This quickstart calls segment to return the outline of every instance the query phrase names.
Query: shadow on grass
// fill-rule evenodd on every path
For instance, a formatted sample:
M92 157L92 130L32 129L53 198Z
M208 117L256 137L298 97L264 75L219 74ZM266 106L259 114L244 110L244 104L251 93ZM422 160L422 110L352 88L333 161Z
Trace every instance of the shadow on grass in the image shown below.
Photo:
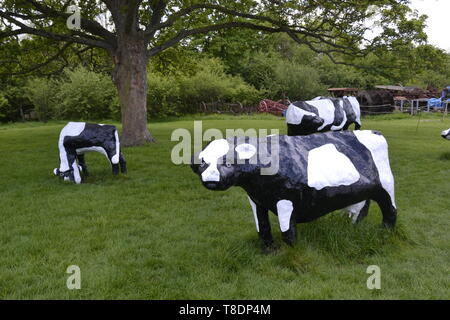
M439 157L440 160L446 161L450 161L450 151L448 152L442 153Z

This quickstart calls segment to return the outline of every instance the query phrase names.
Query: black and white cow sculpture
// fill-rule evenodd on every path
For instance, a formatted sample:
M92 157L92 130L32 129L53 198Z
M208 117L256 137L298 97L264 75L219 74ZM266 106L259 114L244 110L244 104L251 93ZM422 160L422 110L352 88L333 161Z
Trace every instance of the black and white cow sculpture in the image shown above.
M60 162L59 168L54 168L54 174L62 177L66 181L70 180L78 184L81 183L81 171L87 176L88 172L84 156L85 152L99 152L105 155L111 163L113 174L118 174L119 170L119 164L122 173L126 173L126 162L120 150L120 143L116 127L112 125L94 124L83 122L70 122L61 130L58 143Z
M441 136L445 139L446 139L450 140L450 129L442 131Z
M335 131L347 130L351 124L355 123L355 129L358 130L361 128L361 115L359 103L355 97L346 97L338 99L319 97L310 101L300 101L292 103L288 108L286 112L286 120L289 136L306 135L318 132Z
M394 196L394 180L389 163L387 142L379 132L365 131L330 132L305 136L278 136L259 139L247 138L246 143L238 143L236 138L215 140L206 146L202 152L195 156L198 160L191 165L193 171L199 175L204 186L211 190L225 190L233 186L242 187L247 193L254 215L257 230L265 248L273 244L268 214L269 210L277 215L283 239L287 243L292 245L296 237L296 223L310 222L335 210L346 209L356 223L367 215L371 199L377 202L382 212L384 225L389 228L394 228L396 221L396 208ZM260 149L268 150L271 159L274 155L270 146L274 143L276 137L278 142L278 171L273 175L261 175L262 168L267 168L267 164L262 164ZM234 159L239 159L238 163L227 161L229 152L234 153Z

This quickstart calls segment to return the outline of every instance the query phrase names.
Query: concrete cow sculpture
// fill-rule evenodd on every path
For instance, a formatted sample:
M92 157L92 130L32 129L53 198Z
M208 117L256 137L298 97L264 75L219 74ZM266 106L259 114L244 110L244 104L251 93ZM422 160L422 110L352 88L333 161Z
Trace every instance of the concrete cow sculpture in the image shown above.
M441 136L445 139L446 139L450 140L450 129L442 131Z
M81 183L81 171L87 176L88 172L84 156L85 152L99 152L105 155L108 159L112 166L112 170L113 174L118 174L119 170L119 164L122 173L126 173L126 162L120 150L120 143L116 127L112 125L94 124L82 122L70 122L61 130L58 143L60 162L59 168L54 168L54 174L62 177L66 181L70 180L78 184Z
M318 132L335 131L347 130L351 124L355 123L355 129L358 130L361 128L361 115L359 103L355 97L346 97L338 99L319 97L310 101L300 101L292 103L288 108L286 112L286 119L289 136L306 135Z
M200 178L204 186L211 190L224 190L237 185L246 191L253 211L257 230L265 248L273 244L268 214L269 210L277 215L283 239L287 244L292 244L296 238L296 223L310 222L332 211L345 208L353 218L353 222L361 221L367 214L371 199L377 202L382 212L384 225L389 228L394 228L396 221L396 207L394 197L394 180L389 163L387 142L381 134L373 131L347 131L343 132L330 132L305 136L276 136L259 139L247 138L247 143L238 143L236 138L216 140L207 145L202 152L195 156L191 168ZM278 159L278 169L274 175L261 175L262 170L268 166L260 162L261 150L267 150L272 159ZM271 151L275 143L278 147L278 157ZM234 151L234 161L227 160Z

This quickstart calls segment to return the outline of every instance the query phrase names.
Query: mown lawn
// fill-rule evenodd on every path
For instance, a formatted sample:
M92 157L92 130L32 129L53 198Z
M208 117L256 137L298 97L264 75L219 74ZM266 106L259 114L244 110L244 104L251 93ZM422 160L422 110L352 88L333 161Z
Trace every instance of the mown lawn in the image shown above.
M281 241L276 216L271 217L277 249L274 253L266 255L261 252L249 203L243 190L235 187L223 193L205 190L188 165L173 165L170 159L171 149L177 142L169 142L172 131L177 128L192 129L194 117L185 118L180 121L150 123L150 128L158 143L124 150L130 173L113 178L106 160L99 154L88 154L86 158L91 174L81 186L65 183L52 176L52 169L58 166L57 139L63 123L0 125L0 298L5 299L420 299L449 299L450 236L449 231L450 201L450 142L441 138L439 132L450 127L450 116L443 122L436 116L423 117L417 132L417 119L400 116L393 120L388 117L364 119L363 128L381 130L389 142L391 163L396 180L396 195L399 212L397 232L390 233L380 227L381 213L374 202L366 220L356 227L339 211L311 223L298 225L299 240L294 248L287 247ZM203 128L277 128L285 134L285 125L282 119L269 116L214 116L203 118ZM78 265L81 269L81 290L68 290L66 285L68 265ZM367 290L368 265L378 265L381 269L381 290Z

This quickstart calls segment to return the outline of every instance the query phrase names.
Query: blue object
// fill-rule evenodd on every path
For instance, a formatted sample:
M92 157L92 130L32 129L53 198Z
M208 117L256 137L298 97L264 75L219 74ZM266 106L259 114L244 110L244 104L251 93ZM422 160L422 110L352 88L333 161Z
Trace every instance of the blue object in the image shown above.
M442 108L444 105L442 99L443 98L430 98L429 100L428 98L427 106L429 107L438 108Z

